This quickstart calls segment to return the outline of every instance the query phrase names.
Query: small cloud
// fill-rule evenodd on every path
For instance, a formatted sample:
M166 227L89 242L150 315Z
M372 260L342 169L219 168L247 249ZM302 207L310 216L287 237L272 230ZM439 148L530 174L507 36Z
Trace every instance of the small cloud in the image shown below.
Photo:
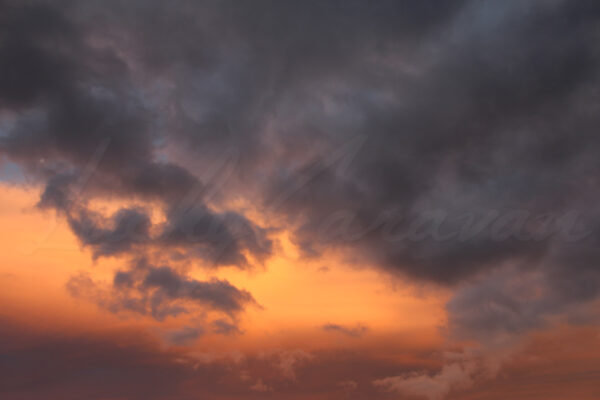
M180 329L168 332L165 335L165 339L170 343L176 345L186 345L190 344L204 334L204 330L200 327L194 327L186 326Z
M330 267L326 266L322 266L317 269L317 272L326 273L330 271Z
M343 390L348 391L354 391L356 390L358 386L357 382L356 382L352 380L347 380L339 382L338 381L338 386L342 388Z
M235 323L230 322L225 319L219 319L211 322L213 333L224 335L235 335L243 333Z
M245 382L250 380L251 379L251 375L250 375L249 371L243 370L245 371L241 371L240 375L240 379Z
M357 324L356 326L352 327L342 325L338 324L329 323L321 327L324 330L330 332L337 332L343 334L347 336L356 338L364 335L368 331L367 327L361 324Z
M294 382L296 379L296 369L310 360L313 359L313 355L300 349L296 349L294 350L282 350L272 351L261 354L261 358L265 359L269 359L280 372L283 377Z
M378 387L390 392L408 396L414 396L431 400L442 400L454 389L466 388L472 385L473 375L475 372L474 364L470 363L463 364L459 363L452 363L445 366L438 374L431 376L425 373L421 374L415 373L381 379L373 381L374 386Z
M265 384L263 382L260 378L255 384L250 387L250 390L257 392L261 392L263 393L268 392L272 392L273 390L272 388Z

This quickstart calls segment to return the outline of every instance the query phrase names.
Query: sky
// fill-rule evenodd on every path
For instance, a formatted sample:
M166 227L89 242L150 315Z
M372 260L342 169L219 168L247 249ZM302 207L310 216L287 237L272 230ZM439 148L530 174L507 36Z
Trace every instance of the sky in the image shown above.
M332 400L551 400L600 398L600 169L597 159L600 149L600 3L592 0L307 1L0 0L0 399L23 400Z

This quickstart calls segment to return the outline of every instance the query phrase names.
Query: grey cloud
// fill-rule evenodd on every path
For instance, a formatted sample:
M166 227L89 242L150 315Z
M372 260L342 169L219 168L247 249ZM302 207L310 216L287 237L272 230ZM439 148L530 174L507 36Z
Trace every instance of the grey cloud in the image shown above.
M258 305L250 293L242 289L238 289L226 280L212 279L205 281L192 279L168 266L154 266L144 260L140 260L128 269L119 271L114 276L112 286L106 287L99 283L93 281L88 275L84 274L72 277L67 284L67 288L73 296L92 300L102 307L114 312L128 311L144 315L149 315L158 320L162 320L169 316L176 316L183 313L199 314L204 310L213 310L228 316L233 317L244 311L245 307L249 305Z
M149 216L142 210L124 208L115 213L109 222L103 221L102 216L96 214L85 210L80 211L74 216L69 214L68 219L69 225L76 236L80 239L83 244L92 248L94 253L94 257L107 256L131 251L137 245L147 243L150 237L150 232L151 222Z
M216 265L235 265L242 267L248 265L248 261L242 250L247 250L261 262L272 252L272 242L267 236L267 231L255 225L245 217L235 212L215 213L205 207L193 206L188 208L174 208L169 215L168 221L157 240L164 245L190 249L192 253L203 258Z
M366 326L359 324L355 326L348 326L337 324L329 323L322 326L323 331L342 333L341 334L351 337L360 337L364 335L368 330Z
M175 345L187 345L192 343L204 334L204 330L200 327L186 326L178 330L175 330L164 333L167 341Z
M246 303L251 303L256 302L248 292L239 290L226 281L215 279L205 282L188 279L183 277L168 267L157 267L149 270L143 281L142 286L145 289L156 288L163 293L169 298L174 299L188 299L208 305L215 309L222 310L228 313L235 313L241 311Z
M25 5L14 2L3 2L1 6L3 10L1 23L3 40L0 50L1 57L0 68L0 101L3 107L22 107L55 90L69 80L69 70L59 55L52 51L48 45L51 40L57 40L71 43L70 37L76 37L80 33L61 12L50 6L38 4L31 4Z
M579 204L580 196L590 199L597 194L594 187L582 192L577 188L584 178L593 176L597 169L590 163L592 150L599 145L591 133L597 124L595 117L577 108L592 100L585 92L597 87L596 69L598 52L593 39L594 7L563 2L546 7L510 2L495 6L490 2L472 2L446 30L448 36L429 40L435 56L424 54L417 58L421 70L407 83L399 82L395 97L380 105L363 94L362 79L355 77L344 80L348 92L356 94L357 110L364 115L353 127L337 135L337 146L344 145L352 136L343 139L343 134L364 133L368 138L343 174L325 171L307 182L285 205L291 216L304 215L296 240L310 253L336 245L353 249L397 271L425 280L453 283L514 258L537 264L548 249L548 241L490 240L479 235L468 241L407 240L403 241L385 240L381 226L392 222L386 215L399 216L400 220L393 225L395 233L409 233L414 220L429 210L443 210L451 221L471 212L524 208L533 214L562 213L578 208L588 224L595 224L590 218L597 212ZM350 216L344 221L358 237L354 239L320 236L325 222L342 211ZM300 180L315 161L308 159L304 166L275 181L272 192L279 193ZM479 25L482 18L478 13L499 19L492 25ZM321 154L316 162L327 162L331 144ZM340 113L349 104L339 101ZM314 117L331 118L321 111ZM387 94L380 86L371 89ZM579 198L569 197L577 191ZM335 91L330 98L336 103ZM502 30L510 25L510 32Z
M165 250L178 255L170 258L189 257L202 260L206 266L234 265L240 268L248 267L250 263L245 252L255 258L257 262L263 262L272 252L272 242L267 236L267 231L255 225L242 215L233 212L221 213L214 212L205 207L196 206L187 210L181 210L175 207L167 217L167 223L153 225L146 210L131 208L123 208L108 217L82 207L74 207L66 212L69 225L82 244L93 249L94 257L117 255L127 253L138 254L155 249ZM42 196L40 204L46 206L50 203L57 204L66 202L64 193L59 190L48 187Z
M212 321L211 325L212 327L212 331L217 334L226 335L234 335L244 333L240 329L235 322L232 322L222 318Z
M580 205L567 197L579 181L598 172L588 160L597 144L592 132L597 120L582 108L596 84L597 49L592 39L597 7L590 3L557 2L550 5L527 3L453 2L448 4L389 2L373 5L360 2L294 5L265 2L248 5L182 2L168 9L158 2L149 3L141 12L124 2L93 3L75 8L45 5L56 17L48 22L81 30L74 38L60 36L63 28L47 27L68 50L51 55L70 67L68 75L54 86L37 85L54 98L51 102L39 96L26 96L29 108L42 109L38 129L22 122L3 141L3 147L10 156L37 167L41 155L48 160L63 160L80 170L104 137L111 140L89 191L159 199L169 211L190 187L203 186L193 172L172 162L157 162L157 152L165 141L201 158L233 146L244 149L236 182L225 190L233 197L236 190L261 203L293 186L309 167L358 134L368 138L343 171L331 171L327 167L299 188L275 213L283 213L295 227L295 241L314 254L329 246L350 247L364 257L412 277L450 284L512 259L536 262L548 251L546 241L534 244L516 240L490 241L477 237L470 241L441 243L429 240L399 245L369 231L349 246L343 239L318 237L324 221L341 210L348 210L356 227L371 227L392 209L413 220L423 209L442 208L454 219L466 211L524 207L537 213L562 212ZM203 200L191 214L202 221L223 219L244 227L246 240L234 242L223 259L243 264L243 248L262 258L271 251L263 231L231 212L205 217ZM180 227L191 222L172 220L164 240L180 243ZM37 45L38 38L10 25L21 46ZM214 241L231 242L229 226L198 246L214 247ZM37 12L15 6L22 18L35 20ZM205 46L196 50L185 34L197 37ZM105 34L105 47L92 46L93 41ZM89 22L90 15L103 15L103 24ZM147 78L156 78L163 86L150 87ZM407 231L411 228L399 221L395 231ZM177 21L178 30L167 30L170 21ZM116 41L117 32L127 40Z

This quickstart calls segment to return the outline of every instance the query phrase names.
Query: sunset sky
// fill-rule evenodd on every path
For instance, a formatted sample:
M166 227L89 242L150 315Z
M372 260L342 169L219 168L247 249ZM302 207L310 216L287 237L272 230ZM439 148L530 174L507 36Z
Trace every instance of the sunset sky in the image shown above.
M58 1L0 0L0 400L533 400L600 400L600 2L593 0L386 0L374 1L212 0L204 1L108 0Z

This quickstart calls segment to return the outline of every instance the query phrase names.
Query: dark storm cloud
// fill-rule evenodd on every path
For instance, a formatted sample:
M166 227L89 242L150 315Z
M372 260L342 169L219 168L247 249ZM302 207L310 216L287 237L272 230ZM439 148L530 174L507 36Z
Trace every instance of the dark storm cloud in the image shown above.
M382 2L376 5L309 2L302 6L265 2L234 7L226 2L195 5L187 2L164 10L159 3L150 3L136 19L130 6L117 2L102 4L91 2L88 7L64 8L41 5L9 7L21 23L5 27L17 47L33 46L39 54L39 69L59 59L68 75L62 79L52 79L56 86L38 84L45 96L26 95L19 105L30 109L2 141L6 153L34 168L62 161L80 174L103 140L109 142L86 192L158 199L171 209L192 188L202 185L192 173L177 164L156 161L155 146L174 132L174 138L196 141L199 156L234 144L244 147L244 160L255 160L254 165L244 164L240 176L257 176L275 196L299 178L305 169L290 168L285 161L308 165L358 134L367 139L343 173L333 173L327 168L300 187L282 207L289 216L302 216L295 240L313 252L345 241L335 237L319 237L323 223L338 211L348 211L356 226L370 227L391 209L412 217L432 206L446 208L452 218L464 210L511 207L524 204L537 209L538 198L557 172L540 181L538 171L546 145L538 145L540 114L554 115L576 88L594 77L596 54L592 41L584 40L593 27L592 6L584 12L572 5L539 6L445 3ZM413 276L450 283L496 263L513 258L537 259L546 246L511 240L491 242L479 238L461 243L420 242L400 245L369 232L352 246L368 257ZM263 259L271 250L262 230L236 214L211 214L202 204L182 220L170 220L162 239L169 243L181 242L181 226L199 218L193 229L221 220L234 222L248 232L237 242L224 221L200 242L197 247L215 248L221 243L232 252L223 256L224 262L244 264L243 248ZM144 77L154 75L174 85L174 100L150 98ZM54 15L40 29L60 45L61 51L51 51L41 39L21 26L35 23L39 12ZM199 53L190 51L191 42L180 40L186 32L208 42ZM52 190L55 177L51 176L43 203L66 201ZM498 161L510 154L512 165L521 167L517 177ZM564 189L544 202L563 206ZM268 143L264 130L270 120L278 130ZM112 41L116 32L132 38L121 47ZM174 32L166 32L166 18L182 22ZM88 22L91 12L103 16L103 24ZM549 129L550 142L560 141L561 133ZM446 198L450 189L469 196ZM574 148L585 142L585 137L569 140ZM156 104L166 107L161 116L153 115ZM262 149L271 147L281 149L274 157ZM446 181L439 176L446 168L453 173ZM570 172L567 165L562 181L568 186ZM515 28L506 34L499 34L504 24ZM227 48L207 39L221 37ZM269 167L268 175L257 160L262 158ZM410 229L400 221L395 231ZM332 103L334 112L326 110L325 101ZM122 26L123 18L133 18L132 23ZM220 24L209 23L203 11ZM156 35L157 28L165 28L165 35ZM521 144L510 143L518 134ZM81 33L64 36L69 29ZM95 44L102 36L107 44ZM490 18L489 25L478 22Z
M109 141L110 145L103 156L103 162L100 167L107 170L143 163L151 156L151 136L147 134L149 130L147 110L133 92L133 88L123 76L128 72L112 52L92 49L84 42L85 32L73 32L64 36L56 36L52 30L41 33L41 38L8 31L1 48L12 46L22 49L32 46L37 58L21 60L17 57L8 58L13 65L7 66L6 76L24 73L23 77L10 79L14 85L21 84L20 90L27 92L28 85L34 84L45 72L34 73L27 68L52 69L54 63L60 62L60 73L66 75L61 78L53 76L46 79L50 82L47 86L37 82L39 95L27 97L28 103L19 105L7 104L4 109L18 112L21 116L8 136L3 138L2 147L11 157L33 166L40 166L40 161L66 160L79 166L88 161L103 142ZM59 12L42 5L32 5L24 7L15 6L23 19L17 31L35 30L36 16L40 9L51 9L53 14ZM15 40L14 44L9 43L10 39ZM13 29L9 24L5 29Z
M60 56L46 47L52 40L61 41L71 44L72 38L81 33L58 11L54 7L34 4L22 5L12 2L4 1L0 4L2 8L1 21L2 44L0 48L0 101L3 107L9 107L16 108L28 105L40 97L55 90L69 80L70 72Z
M430 31L436 30L458 12L463 2L398 2L386 1L371 5L363 2L305 2L301 5L266 1L244 4L233 2L194 2L182 1L168 8L159 2L146 3L144 7L136 7L135 3L113 2L111 7L95 5L90 8L104 17L111 36L113 30L126 35L128 55L148 74L156 74L173 86L169 110L175 122L171 126L174 135L190 145L197 156L208 156L229 147L242 148L244 165L252 167L270 152L268 148L276 144L266 138L264 132L271 116L281 114L280 106L296 109L302 113L306 104L294 104L296 100L311 101L304 93L306 89L326 78L354 74L360 80L364 69L363 60L379 47L414 46L413 40L418 40ZM294 135L287 144L301 150L320 133L321 127L312 127L304 140ZM281 140L288 141L283 133Z
M0 139L3 152L46 181L46 188L40 201L41 207L54 208L67 216L69 224L84 245L92 247L96 257L141 250L144 245L161 245L150 237L151 223L143 212L125 208L110 217L99 215L86 208L86 201L95 198L119 196L124 199L141 199L161 202L170 215L180 215L179 204L191 193L202 190L202 185L193 173L174 163L156 160L156 144L163 132L157 133L157 122L142 90L134 84L127 62L113 48L96 44L100 39L85 22L73 17L78 11L51 4L6 2L1 5L6 10L3 40L0 45L7 57L3 58L6 82L1 85L5 109L18 113L9 131ZM262 260L270 253L270 241L264 237L264 232L243 216L232 213L224 215L213 214L198 198L205 219L212 219L214 236L206 231L187 247L198 246L197 256L203 255L210 263L248 265L243 252L247 251ZM229 230L234 225L253 235L244 234L242 240ZM180 221L166 222L170 235ZM164 245L176 245L172 239ZM189 224L192 229L200 222Z
M133 193L145 197L163 199L168 202L173 202L180 201L193 189L201 186L201 183L188 171L181 167L171 163L164 163L152 162L140 166L132 175L125 175L121 184Z
M526 211L530 220L552 213L556 219L571 211L578 211L587 224L595 224L596 209L590 209L590 199L597 195L597 189L584 183L598 172L592 156L598 145L594 131L598 121L595 115L586 110L596 103L598 47L594 38L598 9L589 3L576 4L565 2L544 6L524 2L474 2L466 7L453 23L445 28L445 36L432 38L425 47L433 52L414 56L417 70L408 82L388 77L396 86L387 91L375 84L366 87L394 97L380 104L365 95L365 80L369 76L341 78L356 105L340 101L339 109L362 114L345 139L340 133L336 138L338 145L345 145L358 133L368 137L345 171L331 171L327 168L307 181L284 205L291 215L305 214L297 231L297 241L310 253L336 245L351 247L395 270L423 279L446 283L456 282L481 270L514 260L524 260L536 265L548 249L548 240L523 240L518 234L495 239L492 232L517 210ZM463 240L430 237L426 232L441 219L444 233L460 231L465 225L484 222L491 210L500 214L482 229L483 233ZM305 178L313 166L329 163L329 146L315 160L276 178L273 192L277 194ZM504 230L516 231L523 236L532 236L531 220L521 229L515 215L504 223ZM442 213L438 219L428 216L432 211ZM317 112L316 117L328 118L325 112ZM411 234L414 230L425 231L425 235Z

